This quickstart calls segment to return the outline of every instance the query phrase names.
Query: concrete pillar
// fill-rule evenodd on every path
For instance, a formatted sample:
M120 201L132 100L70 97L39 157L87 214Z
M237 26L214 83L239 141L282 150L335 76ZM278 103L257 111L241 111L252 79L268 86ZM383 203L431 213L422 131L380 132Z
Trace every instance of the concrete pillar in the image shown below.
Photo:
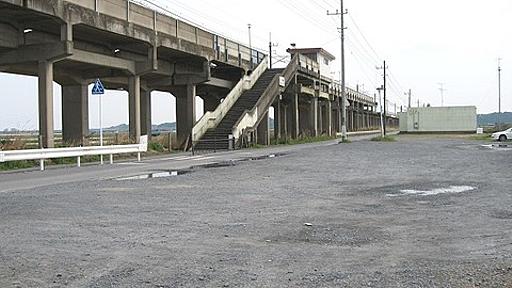
M318 106L318 132L320 135L323 134L324 130L324 114L323 112L324 106L323 102L320 102Z
M38 67L38 93L39 115L39 124L40 148L53 148L54 146L53 100L53 63L46 61L40 61Z
M151 90L141 90L140 106L141 116L141 135L146 135L150 138L151 138L152 130L152 120L151 97Z
M70 85L62 86L62 125L63 139L64 143L70 144L78 146L79 145L85 146L87 143L87 137L89 133L89 123L88 90L88 86L84 84L78 84L76 85Z
M284 134L285 141L289 139L289 132L290 130L288 128L288 105L283 105L282 108L283 110L281 114L281 120L282 118L281 124L282 138Z
M350 103L350 131L355 131L356 129L355 130L354 115L355 111L354 110L354 102Z
M141 91L140 84L140 76L130 76L129 79L129 85L128 89L129 95L129 131L130 141L133 143L139 143L141 134L141 99L140 95Z
M215 111L218 106L220 103L220 99L214 96L207 96L203 98L204 109L204 113L209 112L207 111L211 112Z
M296 140L299 136L300 132L299 103L299 95L297 90L292 97L291 110L291 137Z
M339 118L340 116L338 107L337 109L338 104L338 100L336 100L333 102L335 107L331 107L331 122L333 134L334 135L340 131L339 124L340 122Z
M310 136L317 137L318 135L318 98L314 96L311 100L310 106L309 125L312 135Z
M282 118L281 113L282 115L282 107L281 100L277 99L276 103L274 106L274 138L277 144L281 139L282 135L281 126L282 128L281 122Z
M263 117L263 118L257 128L257 142L258 144L267 146L270 145L270 141L269 124L269 115L268 110Z
M326 104L326 109L325 109L327 114L326 117L326 125L325 129L326 129L329 136L331 136L333 135L332 122L332 103L331 101L327 101Z
M176 114L177 144L180 149L186 149L187 144L189 146L193 143L187 143L190 137L194 126L196 122L195 107L196 85L192 84L188 84L186 85L177 86L172 88L172 92L176 99Z

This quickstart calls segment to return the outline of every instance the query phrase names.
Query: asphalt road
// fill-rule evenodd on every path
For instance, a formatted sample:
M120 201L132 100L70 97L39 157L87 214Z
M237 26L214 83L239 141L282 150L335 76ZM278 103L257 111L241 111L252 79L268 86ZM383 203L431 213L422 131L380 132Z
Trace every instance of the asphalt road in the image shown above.
M462 139L401 136L396 143L357 142L337 145L333 142L199 156L179 155L169 159L151 159L140 164L125 163L112 166L57 169L42 172L2 173L0 179L0 287L512 287L512 150L494 149ZM138 180L123 180L124 177L142 175L165 170L180 170L187 172L179 176ZM223 167L188 167L221 162ZM262 157L275 153L275 158Z

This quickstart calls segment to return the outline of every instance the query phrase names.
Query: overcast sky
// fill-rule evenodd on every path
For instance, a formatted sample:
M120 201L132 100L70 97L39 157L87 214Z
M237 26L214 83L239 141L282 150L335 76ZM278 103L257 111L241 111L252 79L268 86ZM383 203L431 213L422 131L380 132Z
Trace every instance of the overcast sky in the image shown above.
M390 74L389 90L390 101L399 105L407 105L407 97L403 94L410 88L413 92L413 103L421 102L439 106L441 102L439 83L444 83L445 105L476 105L479 113L497 112L497 58L503 58L502 88L503 92L502 111L512 111L512 43L510 32L512 25L512 0L477 1L473 0L432 0L428 1L406 0L345 0L345 7L350 13L346 16L347 80L349 86L354 87L358 84L373 96L376 87L381 85L382 72L374 68L384 60L388 62ZM325 15L327 10L339 9L339 0L262 0L258 1L232 0L213 1L209 0L152 0L181 16L238 41L248 42L248 23L252 24L253 46L268 50L269 32L279 45L276 49L278 55L285 55L290 43L296 43L298 47L322 47L338 57L333 65L338 72L340 48L338 33L339 17ZM37 78L0 74L1 99L0 112L0 128L37 129ZM104 99L105 127L128 122L127 93L109 91ZM153 93L153 124L175 121L175 106L173 96L165 93ZM55 129L61 128L60 87L55 84ZM90 96L90 127L98 127L97 96ZM198 110L202 110L202 104L198 103Z

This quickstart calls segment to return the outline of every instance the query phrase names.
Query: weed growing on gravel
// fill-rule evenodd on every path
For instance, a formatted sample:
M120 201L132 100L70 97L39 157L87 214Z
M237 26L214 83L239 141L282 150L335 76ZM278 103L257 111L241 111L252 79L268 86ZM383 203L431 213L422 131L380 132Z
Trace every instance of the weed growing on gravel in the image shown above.
M395 142L397 141L395 137L387 135L387 136L382 137L382 136L375 137L371 139L371 141L376 142Z
M481 134L477 135L472 135L468 137L468 139L478 141L486 141L491 140L491 134Z

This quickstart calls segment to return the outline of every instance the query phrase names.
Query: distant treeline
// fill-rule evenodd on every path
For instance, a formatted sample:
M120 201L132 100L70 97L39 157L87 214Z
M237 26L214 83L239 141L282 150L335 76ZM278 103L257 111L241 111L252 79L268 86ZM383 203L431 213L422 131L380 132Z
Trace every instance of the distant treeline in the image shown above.
M493 113L489 114L479 114L477 120L478 118L478 125L480 126L493 125L497 122L497 119L498 113ZM512 124L512 112L506 112L500 114L500 122L503 124Z

